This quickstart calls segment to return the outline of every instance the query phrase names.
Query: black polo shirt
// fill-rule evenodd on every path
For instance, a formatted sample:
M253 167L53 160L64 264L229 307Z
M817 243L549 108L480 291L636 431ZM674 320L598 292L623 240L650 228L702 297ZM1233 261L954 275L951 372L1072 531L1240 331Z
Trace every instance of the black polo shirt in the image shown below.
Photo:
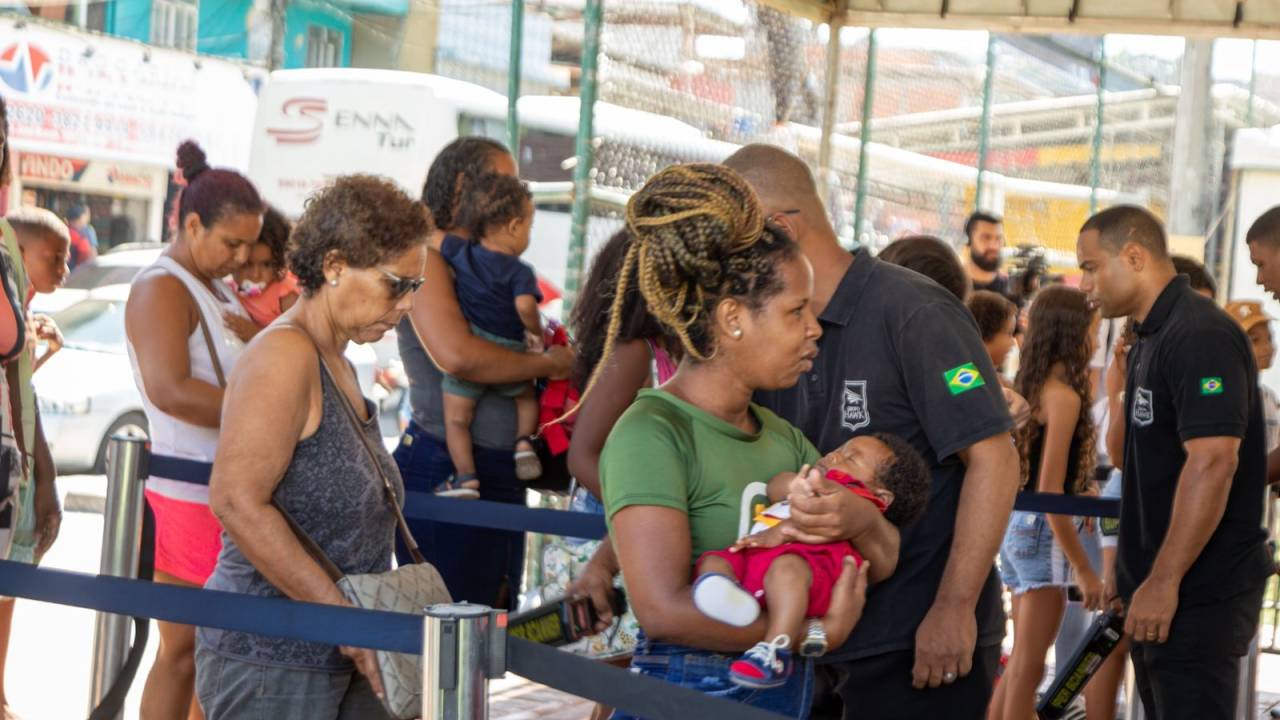
M956 454L986 438L1009 431L1013 427L997 376L970 313L953 295L920 274L880 261L864 250L859 252L820 318L823 330L814 369L790 390L757 394L757 400L800 428L821 452L827 453L856 435L885 432L903 437L925 456L932 468L932 489L925 516L902 532L900 558L894 575L869 589L866 609L847 644L828 658L847 660L914 648L915 633L935 598L950 551L965 466ZM993 565L977 607L979 645L996 644L1003 638L1005 618L1000 601L1000 587Z
M1177 276L1161 293L1145 320L1136 329L1138 340L1130 353L1126 391L1126 436L1118 558L1118 590L1126 601L1147 577L1169 528L1174 498L1187 456L1183 443L1198 437L1241 437L1239 459L1223 518L1180 584L1180 602L1185 605L1225 599L1256 587L1273 569L1265 549L1266 534L1262 527L1266 465L1265 430L1255 361L1247 335L1214 302L1191 290L1187 276Z

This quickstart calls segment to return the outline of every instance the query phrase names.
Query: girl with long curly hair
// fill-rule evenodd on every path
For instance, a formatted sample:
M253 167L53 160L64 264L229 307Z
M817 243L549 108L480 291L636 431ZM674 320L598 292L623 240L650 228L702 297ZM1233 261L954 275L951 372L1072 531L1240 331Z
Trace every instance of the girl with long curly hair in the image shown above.
M1085 293L1060 285L1040 291L1030 308L1028 332L1014 388L1030 402L1032 419L1014 435L1021 459L1023 484L1038 492L1069 495L1086 492L1094 469L1095 427L1089 410L1092 400L1088 371L1098 316L1089 305ZM1081 587L1086 610L1100 609L1104 601L1103 584L1089 562L1072 517L1015 511L1011 516L1000 554L1003 579L1012 591L1015 640L1007 670L997 688L987 717L992 720L1034 717L1035 692L1043 677L1045 654L1057 635L1066 603L1066 588L1070 582Z

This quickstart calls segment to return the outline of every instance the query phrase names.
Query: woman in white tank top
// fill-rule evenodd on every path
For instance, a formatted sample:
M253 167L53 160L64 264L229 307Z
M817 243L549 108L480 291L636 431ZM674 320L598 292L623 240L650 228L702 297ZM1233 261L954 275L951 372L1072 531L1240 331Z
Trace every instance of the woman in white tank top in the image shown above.
M211 462L216 450L225 378L245 345L224 326L224 315L248 315L221 279L246 262L261 227L264 204L249 181L234 171L210 169L202 150L189 140L178 149L178 163L187 184L178 199L176 239L155 264L141 273L134 283L126 309L128 347L136 382L143 398L154 453ZM156 582L201 587L214 568L220 546L220 527L208 508L208 486L153 476L147 482L146 496L156 520ZM159 622L160 646L142 697L141 719L203 718L194 696L194 627Z

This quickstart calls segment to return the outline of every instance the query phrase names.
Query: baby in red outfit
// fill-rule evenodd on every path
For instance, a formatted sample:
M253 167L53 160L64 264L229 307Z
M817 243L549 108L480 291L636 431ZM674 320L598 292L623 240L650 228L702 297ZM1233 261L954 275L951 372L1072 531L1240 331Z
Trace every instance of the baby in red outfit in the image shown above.
M855 437L820 460L814 471L803 467L799 473L780 473L768 483L768 498L772 504L757 514L750 533L728 549L704 553L697 563L694 601L700 610L714 619L744 627L756 621L763 606L770 611L764 640L731 666L731 679L742 685L762 689L784 681L790 670L789 657L793 639L804 640L799 650L806 656L825 653L825 635L818 620L828 612L833 588L849 556L860 566L863 558L851 541L811 544L792 541L790 534L790 504L786 499L796 478L815 472L873 504L890 522L901 527L915 521L923 513L930 491L930 470L921 456L905 441L892 435L876 434ZM806 618L812 618L806 633Z

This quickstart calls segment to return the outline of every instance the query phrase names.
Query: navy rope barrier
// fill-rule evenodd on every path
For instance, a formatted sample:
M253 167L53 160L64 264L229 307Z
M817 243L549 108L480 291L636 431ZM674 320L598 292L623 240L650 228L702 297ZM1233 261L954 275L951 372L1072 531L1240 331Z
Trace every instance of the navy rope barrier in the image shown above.
M1110 518L1118 518L1120 514L1120 500L1116 498L1104 498L1092 496L1067 495L1032 492L1023 492L1018 494L1014 508L1021 511L1078 516L1090 516Z
M514 504L442 497L426 493L408 492L405 499L404 513L407 518L503 530L522 531L588 539L599 539L607 533L604 517L597 514L534 508ZM1015 504L1016 510L1080 516L1119 518L1119 499L1024 492L1018 495ZM151 455L148 467L151 475L200 484L208 484L211 464L177 457Z
M19 597L124 615L153 618L158 620L336 645L347 645L415 654L422 653L423 616L301 602L280 598L267 598L238 593L156 584L145 581L40 568L12 561L0 561L0 595Z
M406 518L497 529L540 533L587 539L599 539L607 533L603 515L527 507L515 504L442 497L427 493L407 492L403 510ZM162 455L151 455L147 469L149 475L204 485L208 485L211 468L209 463Z
M660 720L666 718L706 718L710 720L777 720L786 716L704 693L612 666L607 663L569 654L552 647L512 637L508 645L508 668L516 674L538 683L623 710L630 714Z
M46 569L11 561L0 561L0 594L138 617L335 645L346 645L422 655L423 616L359 609L160 584L145 581ZM575 695L623 709L630 713L664 720L694 716L717 720L777 720L783 716L630 672L515 637L508 638L508 671L523 677Z
M599 514L524 507L520 505L487 501L440 497L427 493L407 492L403 511L407 518L432 520L440 522L507 530L514 530L596 540L602 538L607 532L604 516Z
M0 596L21 597L119 614L334 645L345 645L416 654L422 654L422 616L349 608L224 592L154 584L150 582L45 569L0 560ZM781 716L626 671L517 638L509 638L508 670L528 679L637 714L658 718L687 717L691 711L714 720L727 719L767 720ZM405 512L407 517L449 523L595 539L607 533L602 515L531 508L511 504L444 498L425 493L406 493ZM1026 492L1018 494L1015 509L1032 512L1119 517L1119 500ZM143 473L206 485L212 468L208 463L153 454Z

